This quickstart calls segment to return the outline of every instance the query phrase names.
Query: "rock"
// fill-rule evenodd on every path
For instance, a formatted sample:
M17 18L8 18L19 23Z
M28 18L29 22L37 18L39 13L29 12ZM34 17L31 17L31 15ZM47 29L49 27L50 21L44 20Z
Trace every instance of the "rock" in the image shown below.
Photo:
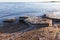
M2 22L12 22L16 21L16 18L9 18L7 19L6 19Z

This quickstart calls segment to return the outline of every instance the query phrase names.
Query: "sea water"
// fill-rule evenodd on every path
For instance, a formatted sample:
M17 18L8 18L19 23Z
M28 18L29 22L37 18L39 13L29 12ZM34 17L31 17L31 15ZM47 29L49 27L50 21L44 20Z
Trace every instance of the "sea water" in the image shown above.
M60 3L46 3L34 2L0 2L0 24L2 24L4 19L7 18L17 17L24 16L40 16L46 13L56 11L60 11Z

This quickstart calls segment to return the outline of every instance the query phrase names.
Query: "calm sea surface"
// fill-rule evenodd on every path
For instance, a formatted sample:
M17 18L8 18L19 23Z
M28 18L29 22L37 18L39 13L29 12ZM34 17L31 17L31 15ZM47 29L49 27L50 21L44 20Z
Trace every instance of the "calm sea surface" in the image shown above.
M2 21L2 19L15 17L23 16L27 15L32 16L40 16L44 14L45 13L51 12L54 11L60 11L60 3L39 3L27 2L1 2L0 5L0 22L1 20L0 24Z

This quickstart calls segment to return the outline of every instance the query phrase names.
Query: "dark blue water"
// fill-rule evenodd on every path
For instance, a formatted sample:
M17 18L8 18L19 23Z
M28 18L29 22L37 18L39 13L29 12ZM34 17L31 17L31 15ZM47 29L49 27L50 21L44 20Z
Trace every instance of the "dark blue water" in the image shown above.
M22 16L28 15L33 16L40 16L44 14L45 13L51 12L54 11L60 10L60 3L38 3L34 2L36 3L30 2L1 2L0 5L0 20L7 18L17 17Z

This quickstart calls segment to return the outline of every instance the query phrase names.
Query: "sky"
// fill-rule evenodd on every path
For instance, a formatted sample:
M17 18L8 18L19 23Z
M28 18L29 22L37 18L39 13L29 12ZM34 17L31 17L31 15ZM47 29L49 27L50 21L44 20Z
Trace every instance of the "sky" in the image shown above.
M60 1L60 0L0 0L0 2L38 2L49 1Z

